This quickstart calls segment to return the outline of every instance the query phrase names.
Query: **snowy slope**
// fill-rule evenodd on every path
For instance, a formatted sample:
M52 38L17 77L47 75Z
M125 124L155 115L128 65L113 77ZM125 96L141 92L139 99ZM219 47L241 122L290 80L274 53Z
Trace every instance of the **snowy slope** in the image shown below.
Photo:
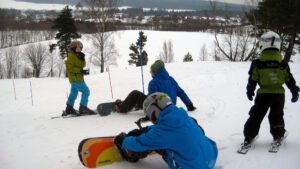
M67 79L58 78L36 79L0 80L0 148L1 152L0 159L0 168L22 169L83 169L77 155L78 143L83 139L89 137L114 135L123 131L126 132L136 127L133 122L142 116L142 112L133 112L126 115L116 114L106 117L94 116L66 119L50 119L50 117L60 115L65 106L66 96L70 86ZM268 168L277 169L299 169L300 143L300 132L299 128L300 110L299 102L294 104L290 103L291 95L287 90L286 95L285 115L286 125L289 135L286 142L278 154L272 154L267 151L272 138L269 132L269 126L266 118L261 127L260 136L253 149L246 155L237 154L236 150L243 139L243 126L248 116L248 112L253 103L247 100L245 93L245 88L247 80L247 72L251 63L209 62L194 62L190 63L177 63L167 64L166 67L188 94L198 110L188 113L197 119L206 131L207 135L217 142L219 150L219 156L216 169L264 169ZM141 90L140 69L131 67L126 69L115 69L111 73L114 98L111 97L107 73L91 75L86 77L86 82L90 88L91 92L89 107L96 108L98 103L123 98L132 90L136 89ZM123 162L114 164L103 168L108 169L167 169L168 167L159 156L153 156L134 164ZM299 85L300 75L300 63L291 63L291 69ZM145 69L145 81L150 82L149 65ZM33 95L33 106L30 98L30 82L32 83ZM13 81L15 83L16 101L14 96ZM183 103L179 101L178 105L182 107Z

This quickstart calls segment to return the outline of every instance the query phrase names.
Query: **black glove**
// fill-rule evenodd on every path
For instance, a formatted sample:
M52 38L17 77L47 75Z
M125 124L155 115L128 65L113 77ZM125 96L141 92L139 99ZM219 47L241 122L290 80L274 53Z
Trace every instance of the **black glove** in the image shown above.
M138 136L148 131L148 128L146 127L144 127L140 129L135 129L129 132L128 131L128 136Z
M297 86L293 89L292 93L292 97L291 102L293 102L294 103L295 101L296 103L299 97L298 91L299 92L300 92L300 88Z
M81 73L84 75L89 75L89 69L84 70L83 68L81 71Z
M163 160L167 162L168 158L167 152L164 150L155 150L155 152L162 156Z
M193 111L197 108L193 106L193 104L189 105L187 107L188 112L189 111Z
M85 54L81 52L79 53L78 54L81 60L85 61Z
M249 100L252 101L253 99L254 93L252 92L248 92L246 93Z
M124 140L128 135L122 132L123 133L121 133L115 137L114 142L115 144L118 148L120 153L125 160L129 162L136 162L141 158L145 158L148 154L148 152L135 152L127 151L123 146L123 142Z
M298 101L299 96L298 91L297 93L293 93L292 96L291 102L295 103L296 102Z

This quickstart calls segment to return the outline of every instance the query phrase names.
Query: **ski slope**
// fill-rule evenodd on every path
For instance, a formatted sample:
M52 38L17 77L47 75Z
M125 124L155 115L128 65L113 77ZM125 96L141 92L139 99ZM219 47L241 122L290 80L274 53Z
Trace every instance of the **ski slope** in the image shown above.
M33 79L0 80L0 148L1 152L0 159L0 168L19 169L83 169L77 154L78 145L81 140L88 137L105 136L115 135L121 132L127 132L137 127L133 122L144 115L141 111L132 112L126 115L120 114L113 114L107 117L93 116L64 119L51 119L52 116L60 115L66 101L70 86L68 80L63 78L45 78ZM208 62L175 63L167 64L166 67L169 72L178 82L190 97L197 109L197 110L188 114L197 119L205 130L207 135L218 143L219 153L216 169L264 169L268 168L277 169L299 169L300 143L300 132L299 128L300 110L299 101L293 105L290 101L291 97L290 91L286 90L285 118L286 128L290 133L286 141L277 154L268 153L268 149L272 139L267 118L265 118L261 126L260 135L252 150L246 155L237 154L236 151L243 139L243 126L248 116L248 112L253 103L247 100L245 88L247 81L247 74L250 62L242 63L220 62L206 61ZM142 90L140 68L129 67L125 69L121 68L112 70L111 75L113 91L113 99L110 92L108 73L90 75L85 78L91 91L89 107L94 108L100 103L114 100L118 98L124 99L130 91L135 89ZM101 168L106 169L167 169L168 167L159 156L152 156L137 163L120 162ZM299 86L300 74L300 63L290 63L291 70ZM149 72L150 66L145 66L144 71L146 87L151 78ZM30 82L32 86L33 101L31 98ZM178 100L178 106L183 106L182 102ZM14 93L13 82L15 85L16 99Z

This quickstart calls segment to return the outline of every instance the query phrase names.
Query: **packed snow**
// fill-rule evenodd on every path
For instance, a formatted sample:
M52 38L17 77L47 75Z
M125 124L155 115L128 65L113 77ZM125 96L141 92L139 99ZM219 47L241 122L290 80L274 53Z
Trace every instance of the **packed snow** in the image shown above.
M264 169L268 168L277 169L300 169L300 132L299 128L300 110L299 102L291 103L291 94L286 87L285 122L289 135L278 153L269 153L268 151L272 138L269 132L269 126L267 116L263 121L258 139L247 155L235 153L243 139L243 126L248 117L248 112L253 103L246 98L246 87L250 62L231 62L197 61L182 64L182 57L188 51L194 51L195 58L202 45L205 42L208 49L212 48L212 35L196 32L145 32L149 40L146 46L150 53L148 65L144 67L145 90L151 78L149 71L151 65L162 48L162 41L172 39L176 59L174 63L166 64L166 68L186 92L197 109L193 112L189 112L189 115L197 119L199 124L205 129L206 135L217 142L219 151L216 169ZM30 79L0 80L0 147L1 151L0 160L0 168L19 169L81 169L85 168L80 162L77 151L79 142L84 139L91 137L116 135L121 132L127 132L137 127L133 122L143 116L143 111L134 111L125 115L115 113L109 116L103 117L96 115L75 118L61 119L63 118L51 119L51 117L61 115L64 108L70 88L70 84L66 78L32 78ZM127 96L129 92L136 89L142 91L141 68L127 65L129 45L137 40L138 31L125 31L116 42L121 55L118 61L119 66L110 71L112 90L111 94L108 71L102 74L96 73L85 77L85 80L91 91L89 107L95 110L99 103L123 99ZM103 169L167 169L167 166L160 156L154 155L136 163L122 162L103 167ZM290 63L291 70L299 86L300 78L300 62ZM74 107L78 108L80 94ZM177 105L185 107L179 99Z

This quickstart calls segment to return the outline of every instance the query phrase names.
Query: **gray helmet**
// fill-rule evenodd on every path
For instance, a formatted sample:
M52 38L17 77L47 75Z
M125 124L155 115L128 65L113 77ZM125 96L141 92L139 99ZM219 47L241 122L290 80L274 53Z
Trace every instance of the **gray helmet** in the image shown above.
M150 95L144 100L143 104L143 108L144 112L149 119L155 124L162 110L166 108L168 105L172 104L172 101L168 95L164 93L158 92L156 92Z

